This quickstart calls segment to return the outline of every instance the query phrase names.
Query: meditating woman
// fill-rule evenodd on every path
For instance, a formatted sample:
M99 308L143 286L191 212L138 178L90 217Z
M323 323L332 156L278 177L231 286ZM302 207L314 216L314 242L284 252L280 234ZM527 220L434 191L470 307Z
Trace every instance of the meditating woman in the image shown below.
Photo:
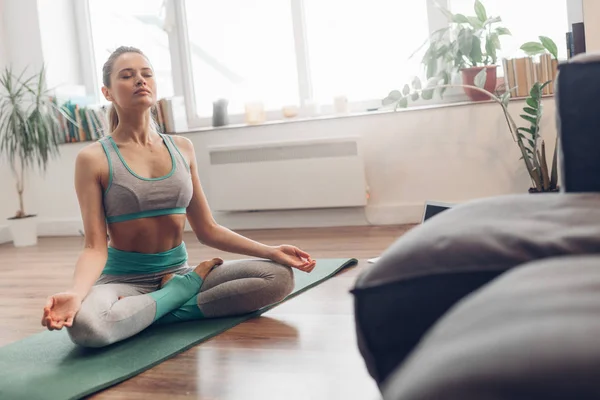
M66 328L72 342L87 347L100 347L131 337L153 324L237 315L252 312L282 300L292 291L294 285L292 267L310 273L316 264L309 254L291 245L267 246L239 235L216 223L211 214L198 177L196 157L192 143L185 137L158 133L151 116L151 107L156 103L156 85L152 66L140 50L129 47L120 47L110 56L103 69L103 94L112 104L109 116L110 134L81 150L76 159L75 172L75 186L85 229L85 246L76 263L72 289L48 297L41 323L50 330ZM187 264L188 256L183 238L186 217L199 241L215 248L252 257L245 260L226 262L218 258L202 262L194 268Z

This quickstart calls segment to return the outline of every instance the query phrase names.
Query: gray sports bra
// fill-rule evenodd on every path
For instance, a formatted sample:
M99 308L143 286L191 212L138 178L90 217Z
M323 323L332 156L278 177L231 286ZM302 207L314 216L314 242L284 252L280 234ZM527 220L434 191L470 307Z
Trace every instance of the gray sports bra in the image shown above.
M170 154L172 162L172 169L167 175L156 178L144 178L138 175L128 166L111 136L105 136L99 140L107 157L109 166L109 180L108 185L103 195L103 202L107 223L112 223L163 215L176 214L185 214L193 194L193 190L189 166L174 142L172 137L159 133Z

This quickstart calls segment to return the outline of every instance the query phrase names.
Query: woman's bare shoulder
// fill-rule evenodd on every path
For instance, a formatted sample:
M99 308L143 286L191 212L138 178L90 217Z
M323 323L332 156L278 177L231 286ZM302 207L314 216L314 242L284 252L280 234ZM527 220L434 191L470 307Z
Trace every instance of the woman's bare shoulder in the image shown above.
M189 159L187 160L191 160L195 158L195 152L193 142L188 138L183 136L177 135L171 135L176 145L185 156Z
M194 147L192 141L188 138L180 135L170 135L173 139L177 146L181 148L192 152Z
M107 166L106 156L102 147L102 144L98 141L96 141L87 145L80 150L77 155L76 162L76 167L79 168L80 167L88 169L95 172L100 172Z

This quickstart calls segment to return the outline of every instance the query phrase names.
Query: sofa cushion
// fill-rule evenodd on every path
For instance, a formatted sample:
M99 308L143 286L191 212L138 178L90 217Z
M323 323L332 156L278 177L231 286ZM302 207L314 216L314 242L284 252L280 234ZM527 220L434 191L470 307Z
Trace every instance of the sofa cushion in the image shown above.
M458 302L426 335L403 365L393 372L383 386L384 399L420 400L445 398L466 400L535 399L600 399L600 256L591 256L565 256L529 263L512 270Z
M371 376L379 383L407 356L428 329L457 301L515 266L534 260L563 255L600 253L600 194L553 193L512 195L477 200L462 204L435 216L405 234L386 250L377 263L360 275L352 291L355 299L355 318L358 346Z

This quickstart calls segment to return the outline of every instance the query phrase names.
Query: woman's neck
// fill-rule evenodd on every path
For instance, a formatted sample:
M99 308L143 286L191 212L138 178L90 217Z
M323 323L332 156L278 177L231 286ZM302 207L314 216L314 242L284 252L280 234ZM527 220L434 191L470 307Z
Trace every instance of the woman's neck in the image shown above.
M150 113L146 111L142 113L120 113L123 115L119 115L119 123L112 135L121 140L131 141L137 144L146 145L152 142L154 132L151 126Z

